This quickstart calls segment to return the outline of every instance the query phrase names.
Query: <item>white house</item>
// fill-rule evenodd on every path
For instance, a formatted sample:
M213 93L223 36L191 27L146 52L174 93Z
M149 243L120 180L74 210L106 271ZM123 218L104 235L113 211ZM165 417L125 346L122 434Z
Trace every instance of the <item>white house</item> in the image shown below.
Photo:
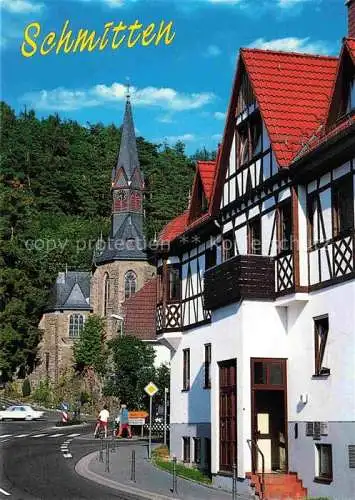
M171 349L171 428L170 451L180 460L210 469L215 485L231 488L232 469L236 463L239 490L248 490L251 486L266 498L288 496L324 496L339 499L353 498L355 487L355 307L354 228L355 119L355 1L349 0L349 35L344 40L339 58L249 49L241 49L221 145L215 162L198 162L189 209L165 226L160 236L156 317L158 339Z

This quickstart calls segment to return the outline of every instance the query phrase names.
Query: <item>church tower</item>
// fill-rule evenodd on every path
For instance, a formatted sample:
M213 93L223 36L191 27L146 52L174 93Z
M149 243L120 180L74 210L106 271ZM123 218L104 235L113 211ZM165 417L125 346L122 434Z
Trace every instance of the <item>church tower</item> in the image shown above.
M111 187L112 203L111 226L110 236L106 242L100 241L94 256L94 269L91 288L91 303L94 313L106 317L107 321L107 329L109 337L115 336L121 327L122 303L142 287L155 273L155 268L148 263L147 255L145 249L145 240L143 232L144 213L143 209L144 179L139 163L132 111L129 92L127 94L121 140L117 163L112 172Z

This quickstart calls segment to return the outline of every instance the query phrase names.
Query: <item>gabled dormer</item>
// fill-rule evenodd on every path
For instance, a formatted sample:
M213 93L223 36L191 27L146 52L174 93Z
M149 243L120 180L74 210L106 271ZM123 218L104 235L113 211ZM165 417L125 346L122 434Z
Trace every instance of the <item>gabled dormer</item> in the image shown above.
M197 161L195 178L192 191L189 214L189 223L190 223L197 219L208 211L210 199L211 199L216 167L216 161Z
M333 91L328 114L327 126L330 127L347 115L355 111L355 39L344 39L343 45L339 60L336 77L334 84Z

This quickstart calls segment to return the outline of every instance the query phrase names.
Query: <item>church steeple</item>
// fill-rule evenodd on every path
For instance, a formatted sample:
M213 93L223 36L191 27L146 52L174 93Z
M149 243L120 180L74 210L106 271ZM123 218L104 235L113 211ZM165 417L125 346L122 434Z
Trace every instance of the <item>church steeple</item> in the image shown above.
M100 263L115 260L146 260L146 255L144 251L143 219L144 217L143 204L144 182L140 167L138 155L130 95L128 86L119 152L116 165L112 171L112 182L111 186L112 202L111 233L109 241L100 255L95 258L96 263Z
M113 170L112 177L112 188L123 186L125 183L129 186L135 176L140 179L134 179L142 185L136 187L144 188L143 183L138 156L132 109L130 100L129 85L127 89L125 110L122 131L121 140L118 158L116 166Z

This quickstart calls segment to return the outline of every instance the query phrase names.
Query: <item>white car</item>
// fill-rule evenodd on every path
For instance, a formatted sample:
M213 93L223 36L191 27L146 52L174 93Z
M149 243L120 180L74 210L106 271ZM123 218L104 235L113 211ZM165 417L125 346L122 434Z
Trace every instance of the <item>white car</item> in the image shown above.
M26 405L14 405L7 408L6 410L0 411L0 421L3 420L33 420L41 418L44 414L44 412L35 410L30 406Z

